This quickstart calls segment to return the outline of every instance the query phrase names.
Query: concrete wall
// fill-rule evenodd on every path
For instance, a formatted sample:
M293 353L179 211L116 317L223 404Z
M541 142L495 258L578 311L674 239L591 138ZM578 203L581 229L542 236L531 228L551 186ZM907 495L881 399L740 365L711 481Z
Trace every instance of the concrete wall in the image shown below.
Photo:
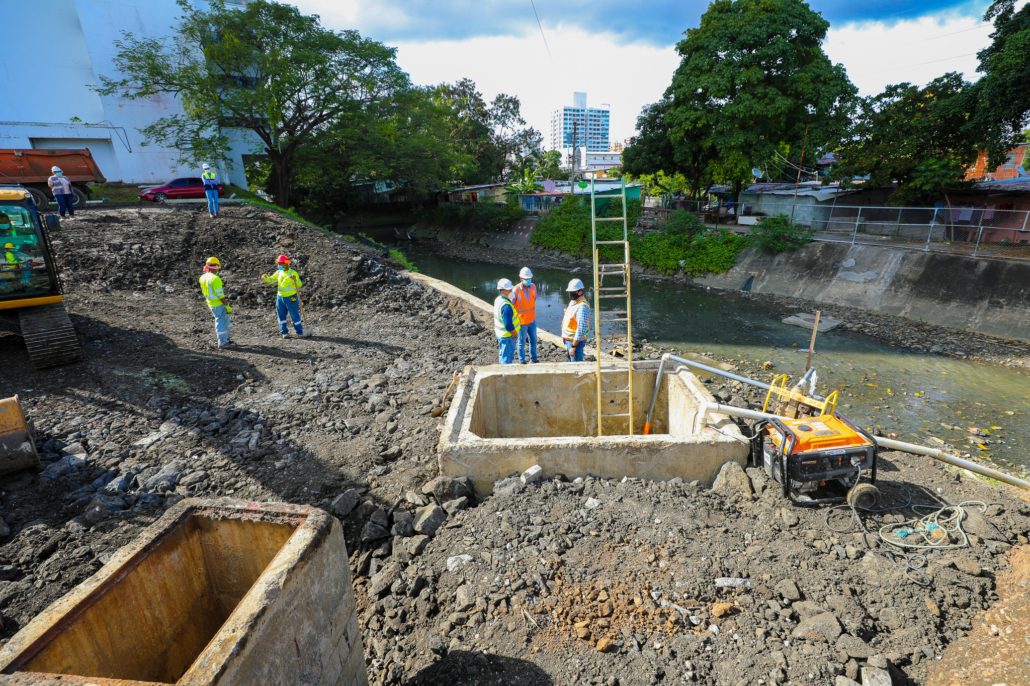
M737 290L753 275L752 291L807 299L815 302L845 305L958 329L966 329L1001 337L1030 341L1030 264L936 254L874 246L837 243L813 242L798 250L771 256L753 247L743 253L735 267L726 273L696 279L699 284Z
M367 682L346 550L339 522L322 511L303 506L225 501L186 500L175 506L131 544L119 550L103 568L41 613L0 649L0 685L93 684L97 686L129 686L158 683L197 686L297 683L348 685Z
M108 181L135 183L161 183L177 176L199 175L199 169L178 163L179 151L156 145L144 145L140 130L162 116L183 112L177 99L163 94L136 101L98 94L91 88L99 84L99 75L118 77L113 61L117 52L116 42L125 31L141 37L169 38L178 22L180 11L175 0L49 0L45 3L9 2L3 4L5 70L0 70L0 93L4 93L0 116L0 148L89 148ZM231 166L221 169L222 178L245 187L242 155L258 151L258 141L248 132L232 133ZM207 8L206 1L194 0L195 7Z
M668 395L660 396L670 427L674 426L683 432L646 435L586 435L581 434L493 438L479 436L475 416L478 403L485 400L484 412L508 412L517 405L520 392L535 388L551 377L564 376L567 388L593 387L594 368L588 364L549 363L529 366L494 365L464 370L438 444L441 474L470 477L479 493L490 493L495 481L538 464L548 477L560 474L570 478L591 475L606 478L636 477L659 480L677 478L711 484L724 464L733 460L744 466L749 447L733 423L718 414L710 417L713 426L695 422L701 402L713 399L684 367L667 375L680 381L667 381ZM567 424L566 417L587 417L597 411L593 393L574 393L552 419L541 416L537 420L561 423L563 428L581 428L583 419ZM642 408L649 400L651 388L641 388L635 404ZM645 413L641 410L635 424L642 425ZM497 385L484 381L500 376ZM484 385L495 389L479 394ZM673 409L682 416L670 417ZM671 395L679 395L674 405Z

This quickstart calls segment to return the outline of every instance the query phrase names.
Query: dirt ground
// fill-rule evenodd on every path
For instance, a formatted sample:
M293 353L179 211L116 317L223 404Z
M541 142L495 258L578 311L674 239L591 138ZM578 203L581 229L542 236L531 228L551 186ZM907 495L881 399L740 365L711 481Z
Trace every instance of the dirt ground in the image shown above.
M361 247L252 208L226 208L218 221L189 209L148 208L86 211L55 235L70 310L83 343L84 361L76 366L33 372L18 338L0 337L1 395L19 394L37 429L44 469L0 481L0 620L4 639L83 579L179 498L197 495L308 503L334 512L345 525L372 684L776 684L925 683L929 669L997 598L996 578L1009 568L1008 550L1027 541L1030 507L1007 490L946 471L924 459L886 453L880 474L885 495L894 503L985 502L968 508L971 547L928 553L924 562L876 553L883 545L854 529L847 512L791 507L760 470L740 471L717 491L693 483L559 478L526 487L514 479L478 503L460 480L436 479L435 449L442 420L431 415L456 369L497 359L493 333L457 304L407 280ZM273 311L274 291L258 280L283 250L295 258L304 279L305 323L314 336L280 340ZM195 284L203 259L218 255L233 309L233 350L215 350L212 320ZM868 530L912 516L910 507L868 517ZM714 383L711 391L727 401L747 394L742 388ZM543 359L559 360L557 349L543 349Z

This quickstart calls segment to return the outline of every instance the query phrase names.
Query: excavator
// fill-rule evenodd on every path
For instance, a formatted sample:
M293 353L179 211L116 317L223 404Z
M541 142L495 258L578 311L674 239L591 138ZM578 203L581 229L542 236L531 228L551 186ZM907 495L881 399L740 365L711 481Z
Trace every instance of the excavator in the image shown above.
M44 223L29 191L19 186L0 186L0 330L22 336L32 365L39 369L71 363L80 359L80 346L73 326L63 304L63 290L47 229L57 228L58 218L50 215Z

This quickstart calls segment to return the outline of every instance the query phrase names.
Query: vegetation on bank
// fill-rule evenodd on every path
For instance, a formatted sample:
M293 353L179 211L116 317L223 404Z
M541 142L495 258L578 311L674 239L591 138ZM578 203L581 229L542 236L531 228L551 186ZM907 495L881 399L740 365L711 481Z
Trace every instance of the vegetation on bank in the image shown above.
M520 207L512 203L501 204L485 202L475 205L446 203L421 214L420 223L431 226L442 226L486 232L509 229L526 215Z
M669 219L656 231L641 236L630 232L631 255L634 261L641 265L667 275L682 271L693 276L726 271L734 265L739 254L752 240L750 236L735 234L724 229L707 229L694 214L681 210L671 214ZM533 245L554 249L581 257L591 257L590 208L586 203L566 202L558 206L539 221L530 240ZM621 239L621 226L616 222L598 224L598 240ZM629 201L628 206L628 220L631 227L636 225L641 209L639 201ZM618 202L612 202L601 210L602 216L619 216ZM616 248L608 247L602 259L619 259Z
M812 240L813 234L810 228L791 223L788 217L783 214L764 218L761 222L751 228L751 234L756 242L764 251L774 254L778 254L785 251L799 248Z

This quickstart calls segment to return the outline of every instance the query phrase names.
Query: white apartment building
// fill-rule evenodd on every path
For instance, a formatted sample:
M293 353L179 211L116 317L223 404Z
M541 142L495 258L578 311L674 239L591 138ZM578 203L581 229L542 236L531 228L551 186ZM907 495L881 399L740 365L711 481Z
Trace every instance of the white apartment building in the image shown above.
M590 152L609 151L609 135L610 111L607 105L595 108L587 107L587 93L577 91L573 96L573 104L552 112L550 149L567 151L573 148L585 148ZM575 130L576 141L572 139Z
M578 156L578 169L584 171L605 171L612 168L621 166L621 152L612 151L598 152L591 152L587 150L581 149Z
M92 88L99 84L99 75L118 76L113 63L118 48L113 44L127 31L138 37L164 38L172 35L181 15L175 0L47 0L43 3L4 2L4 67L0 73L0 148L72 149L89 148L107 180L131 183L160 183L181 175L198 176L200 170L177 163L178 151L157 145L144 145L140 130L162 116L181 111L181 104L173 97L157 96L142 100L129 100L115 96L99 96ZM245 187L243 156L259 152L258 140L245 130L233 130L230 163L220 170L223 179ZM206 0L192 0L199 8L207 8ZM228 4L244 5L247 0L227 0Z

